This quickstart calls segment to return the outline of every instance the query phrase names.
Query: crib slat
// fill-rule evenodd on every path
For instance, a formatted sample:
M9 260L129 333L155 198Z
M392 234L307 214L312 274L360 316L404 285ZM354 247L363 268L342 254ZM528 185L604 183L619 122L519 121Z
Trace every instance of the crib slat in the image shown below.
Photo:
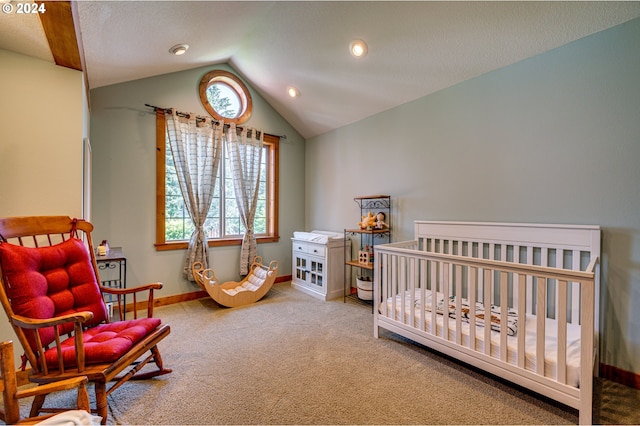
M496 303L495 298L497 294L497 290L495 286L495 271L492 271L491 279L492 281L492 285L490 289L491 295L491 304L492 304ZM487 258L492 260L496 260L496 254L495 250L496 244L490 242L489 247L488 256Z
M475 351L477 350L476 341L476 311L477 289L477 279L478 269L474 267L469 267L469 280L468 297L470 305L470 311L469 316L470 320L469 337L470 348Z
M415 321L416 319L415 314L415 310L413 305L415 300L415 272L416 274L415 265L415 261L416 259L412 257L408 257L408 269L407 273L409 280L409 292L410 296L409 301L410 305L408 308L410 313L409 317L409 321L412 327L415 327Z
M450 263L442 263L441 266L441 282L443 294L443 305L442 320L443 324L442 331L442 336L445 340L449 340L449 302L448 304L450 293L450 280L449 271Z
M406 307L406 303L407 279L406 269L407 267L407 256L403 255L399 256L398 267L399 272L398 274L399 278L398 283L398 292L401 296L400 310L403 314L401 320L403 324L407 324L407 315L405 314L407 311Z
M392 318L397 318L397 309L396 305L395 300L396 295L398 295L397 287L398 271L397 265L398 257L397 255L392 255L390 261L391 259L391 283L390 281L391 288L391 293L394 299L394 303L391 304L392 314Z
M517 306L519 305L519 296L520 294L519 287L515 285L516 280L516 276L514 276L514 284L512 290L513 291L512 296L512 306L516 307ZM516 263L520 263L520 246L518 245L514 245L513 248L513 257L512 262ZM523 295L524 297L524 293L522 293Z
M500 272L500 326L500 359L505 362L507 362L507 345L508 329L507 325L508 307L508 274L505 272Z
M480 268L478 275L478 300L484 300L484 280L485 274L483 268ZM476 257L480 258L484 258L484 244L478 241L477 246L477 250Z
M544 376L545 352L545 325L547 308L546 305L547 287L546 278L538 276L537 279L537 300L536 317L537 321L536 336L536 373L540 375Z
M556 268L564 268L564 253L562 249L556 249ZM558 283L554 279L555 283L555 299L556 303L555 310L555 314L554 318L558 319L558 315L560 314L560 309L557 302L560 294ZM564 311L566 316L566 308Z
M435 261L430 261L432 278L431 285L431 329L430 331L432 335L437 336L437 324L436 320L437 310L438 285L437 278L437 271L439 264Z
M549 253L547 248L541 248L541 260L540 265L544 266L548 266L549 264L549 259L548 255ZM543 315L548 316L549 314L548 310L550 305L548 304L549 300L545 298L546 308ZM549 293L550 282L546 281L546 290L547 296Z
M535 313L534 309L533 300L534 300L533 296L534 292L533 283L533 276L527 274L526 291L526 295L527 307L526 312L533 314ZM526 264L531 265L533 264L533 248L527 245L526 250Z
M462 308L461 304L462 300L462 283L461 279L462 271L462 266L455 267L456 275L456 305L455 309L456 327L456 343L460 346L462 343ZM452 272L454 272L454 266L455 265L451 264Z
M491 295L491 289L493 286L492 278L493 276L493 271L488 269L483 270L485 274L484 281L484 309L485 307L484 316L484 351L487 355L491 356L491 334L490 317ZM489 309L489 318L487 318L487 309Z
M561 383L566 383L567 378L566 373L567 336L567 282L562 280L557 282L558 297L557 301L559 316L557 319L557 358L557 380Z
M507 258L507 254L508 248L507 244L497 244L496 247L499 251L499 257L494 255L495 260L499 260L505 262L506 262ZM494 304L499 305L501 301L497 299L501 297L502 292L501 285L500 281L496 285L497 287L493 290L496 292L495 297L493 301ZM499 280L502 278L496 277ZM505 291L507 291L506 289L505 287Z
M410 319L412 327L418 327L415 305L416 295L416 288L419 292L418 272L418 268L416 264L419 260L413 257L409 257L409 274L411 283L410 290L411 295L409 301L410 305L408 307L411 313L411 317Z
M423 259L419 260L420 264L420 305L423 309L420 309L420 324L419 328L421 331L425 331L426 309L424 309L425 305L425 301L427 288L427 279L426 281L427 273L427 261Z
M392 254L385 254L383 262L383 271L382 271L384 278L384 288L383 293L387 300L391 299L392 301L391 305L387 307L387 303L384 304L383 311L385 316L393 316L393 305L395 302L393 298L396 296L391 292L392 286L391 284L393 271L392 270Z
M517 345L517 365L521 368L525 368L525 338L527 330L526 329L526 304L527 302L525 298L520 298L518 305L518 322ZM518 274L518 290L520 294L525 294L526 290L526 283L528 276L526 275Z
M571 301L571 324L579 324L580 314L580 287L578 283L572 281L571 286L571 292L572 296ZM580 251L574 250L572 253L572 270L580 270Z
M382 268L377 268L374 272L374 279L377 275L378 279L377 287L381 293L380 296L381 301L383 302L381 306L381 313L383 316L387 316L387 305L386 301L388 300L387 288L388 278L387 276L388 272L388 267L387 260L388 254L384 253L379 253L378 256L379 261L378 265L382 264ZM377 333L377 326L375 329ZM376 285L374 280L374 285Z

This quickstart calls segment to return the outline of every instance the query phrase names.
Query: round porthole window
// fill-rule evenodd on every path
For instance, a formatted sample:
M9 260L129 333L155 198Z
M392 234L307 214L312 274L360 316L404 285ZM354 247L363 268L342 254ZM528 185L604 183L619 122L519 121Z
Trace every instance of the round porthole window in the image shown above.
M252 102L250 94L247 88L241 80L236 76L229 72L221 70L215 70L207 73L201 80L199 87L199 93L201 101L206 110L216 119L226 123L233 122L237 124L241 124L247 121L251 115L252 107Z

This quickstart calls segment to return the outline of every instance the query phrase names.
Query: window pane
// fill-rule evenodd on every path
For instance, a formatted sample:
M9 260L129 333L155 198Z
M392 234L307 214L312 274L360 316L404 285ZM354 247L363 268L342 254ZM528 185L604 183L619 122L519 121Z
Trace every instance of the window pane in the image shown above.
M213 83L207 88L206 93L207 99L209 103L220 116L227 118L237 118L242 108L240 96L231 86L225 83L217 81Z
M180 241L189 240L194 229L192 222L187 212L183 197L178 182L177 174L173 160L169 141L167 137L166 141L165 172L165 215L166 219L165 230L165 241ZM220 238L221 234L220 211L220 194L219 185L217 184L214 190L214 196L207 217L205 224L205 232L208 238ZM221 173L219 168L217 182L219 182Z
M174 240L188 240L190 236L194 229L191 223L191 220L187 218L168 218L166 221L166 237L167 241Z
M210 239L215 238L220 238L220 222L219 217L208 217L204 225L206 237Z

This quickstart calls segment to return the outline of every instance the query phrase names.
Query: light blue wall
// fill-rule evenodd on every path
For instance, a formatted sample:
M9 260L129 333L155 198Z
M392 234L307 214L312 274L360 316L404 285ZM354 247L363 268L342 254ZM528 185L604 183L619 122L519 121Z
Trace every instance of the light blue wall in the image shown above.
M352 199L356 195L389 194L394 198L392 223L395 241L412 238L414 219L596 224L603 228L602 284L603 362L640 374L640 257L640 18L625 24L463 83L307 141L305 161L306 183L306 228L342 229L356 225L360 213Z
M159 252L155 250L155 178L156 145L155 114L145 104L163 107L173 107L181 111L207 116L198 96L198 87L201 77L212 69L234 70L225 65L198 68L95 89L91 91L91 141L93 153L93 222L95 226L94 240L108 239L111 246L122 246L128 259L127 279L130 286L160 280L166 285L157 296L162 297L192 292L200 289L182 278L181 271L185 256L185 250ZM253 100L253 113L246 126L260 128L267 133L288 136L280 142L280 173L279 177L280 211L280 243L259 244L258 253L267 261L278 260L280 264L279 275L291 274L291 237L294 230L303 229L304 222L304 139L248 84ZM239 246L211 248L210 253L210 265L221 280L239 280Z

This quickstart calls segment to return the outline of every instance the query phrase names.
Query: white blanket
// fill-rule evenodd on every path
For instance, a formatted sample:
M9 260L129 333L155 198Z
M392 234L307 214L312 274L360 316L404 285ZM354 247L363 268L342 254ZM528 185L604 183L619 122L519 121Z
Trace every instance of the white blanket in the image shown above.
M38 423L38 425L73 426L81 426L100 425L102 417L93 415L83 410L71 410L57 414Z

